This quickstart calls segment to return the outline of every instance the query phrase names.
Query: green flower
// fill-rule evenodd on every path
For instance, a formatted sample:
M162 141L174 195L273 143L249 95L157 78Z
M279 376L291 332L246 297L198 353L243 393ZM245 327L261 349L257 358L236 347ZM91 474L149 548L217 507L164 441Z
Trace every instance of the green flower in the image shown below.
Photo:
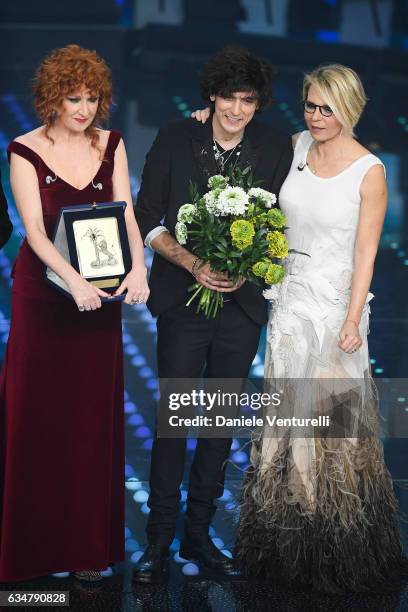
M282 282L285 275L284 268L280 265L270 263L266 274L264 278L267 284L276 284Z
M230 231L232 238L233 245L240 250L244 249L252 244L255 231L253 224L251 222L244 220L236 220L231 224Z
M208 181L208 187L211 189L223 189L227 186L229 179L229 177L225 177L221 175L215 175L211 177L210 177Z
M268 259L264 259L264 260L256 262L252 267L252 271L254 275L258 277L265 278L266 275L270 264L270 262Z
M270 256L275 257L282 259L287 257L288 253L288 245L285 235L278 231L274 231L268 233L266 237L268 244L268 249Z
M267 213L267 220L268 224L275 228L280 229L286 226L286 218L284 214L277 208L272 208L274 209L270 209Z
M177 241L182 245L186 244L187 240L188 232L187 227L184 223L180 221L176 223L175 228L175 233Z
M197 212L197 209L195 205L186 203L179 208L177 219L180 222L190 224L188 223L192 223Z

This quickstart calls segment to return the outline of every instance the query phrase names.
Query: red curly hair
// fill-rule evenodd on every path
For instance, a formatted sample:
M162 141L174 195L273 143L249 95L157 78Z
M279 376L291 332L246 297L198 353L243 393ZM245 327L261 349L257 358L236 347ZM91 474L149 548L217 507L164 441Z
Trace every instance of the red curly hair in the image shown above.
M63 99L84 86L94 95L99 97L97 112L93 122L85 131L86 135L90 137L92 146L97 146L99 136L95 126L108 119L112 98L111 71L103 59L94 51L73 44L65 47L53 50L50 55L43 60L36 73L34 80L34 105L40 119L45 125L45 134L49 139L48 132L53 122L55 113L62 103Z

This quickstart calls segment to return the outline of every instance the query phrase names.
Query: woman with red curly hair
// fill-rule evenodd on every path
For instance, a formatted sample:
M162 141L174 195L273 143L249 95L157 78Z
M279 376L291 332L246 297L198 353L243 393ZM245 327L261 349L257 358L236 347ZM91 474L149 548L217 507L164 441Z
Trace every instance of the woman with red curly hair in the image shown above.
M108 118L112 95L110 70L96 52L71 45L54 51L41 64L35 78L35 106L42 123L40 127L15 139L9 146L10 176L14 197L26 231L26 236L16 261L13 276L11 329L0 384L0 581L17 581L63 571L73 571L78 579L100 580L100 571L124 558L124 493L123 366L120 301L101 305L101 298L109 295L84 280L60 254L50 240L60 207L94 202L127 201L125 217L132 258L132 268L115 294L126 293L125 303L146 302L149 293L143 256L143 246L133 212L125 148L119 132L100 129L100 124ZM70 300L45 283L44 266L49 266L68 286L75 301Z

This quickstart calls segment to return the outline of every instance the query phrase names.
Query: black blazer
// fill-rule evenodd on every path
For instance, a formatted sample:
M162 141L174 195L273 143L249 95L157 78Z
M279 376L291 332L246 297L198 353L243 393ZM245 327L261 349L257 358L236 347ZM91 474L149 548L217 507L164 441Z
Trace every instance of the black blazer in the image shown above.
M158 134L147 156L142 176L142 181L135 212L143 240L151 230L162 223L173 235L179 207L190 201L189 192L189 184L190 180L197 184L200 193L206 193L208 177L218 173L213 154L212 129L211 121L207 121L204 125L194 119L184 119L167 125L159 130ZM255 119L247 125L239 162L242 169L250 165L255 179L263 181L260 186L277 194L289 170L293 155L291 138L279 136L270 126L259 124ZM190 295L186 289L195 281L191 274L155 253L149 280L151 293L147 304L152 314L156 316L173 306L183 304ZM267 304L262 295L262 288L246 281L241 288L234 293L234 297L251 319L261 325L267 322Z
M9 218L7 206L7 201L1 186L1 173L0 175L0 249L4 246L10 237L12 232L13 227L11 222Z

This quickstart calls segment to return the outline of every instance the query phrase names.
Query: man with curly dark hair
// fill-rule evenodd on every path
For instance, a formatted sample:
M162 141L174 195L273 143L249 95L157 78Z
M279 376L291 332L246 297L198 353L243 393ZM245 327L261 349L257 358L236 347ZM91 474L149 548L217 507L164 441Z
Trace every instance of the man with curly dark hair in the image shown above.
M203 372L210 378L246 378L257 350L261 329L267 320L267 307L260 288L249 282L232 283L227 274L214 273L207 262L202 262L186 247L180 245L174 237L178 210L189 198L189 182L195 182L201 194L206 191L209 177L216 174L226 174L236 168L250 168L255 180L262 182L262 187L277 194L291 164L292 148L289 136L281 137L267 125L259 125L253 118L271 102L271 65L244 49L228 47L210 58L198 78L204 99L212 105L211 119L205 125L193 119L184 119L161 128L146 159L136 211L136 216L144 242L155 251L150 278L151 293L148 305L153 315L157 316L158 341L157 345L158 373L160 379L177 379L199 378ZM214 545L207 532L216 508L214 500L223 494L225 468L231 445L231 439L199 438L190 474L184 539L180 546L180 556L194 561L204 568L228 575L235 574L234 563ZM152 450L149 505L150 510L147 527L148 546L137 565L135 574L136 580L148 582L160 579L166 575L169 546L174 538L186 449L186 438L159 438L156 434ZM185 306L189 286L195 281L212 290L223 292L224 304L215 318L210 319Z

